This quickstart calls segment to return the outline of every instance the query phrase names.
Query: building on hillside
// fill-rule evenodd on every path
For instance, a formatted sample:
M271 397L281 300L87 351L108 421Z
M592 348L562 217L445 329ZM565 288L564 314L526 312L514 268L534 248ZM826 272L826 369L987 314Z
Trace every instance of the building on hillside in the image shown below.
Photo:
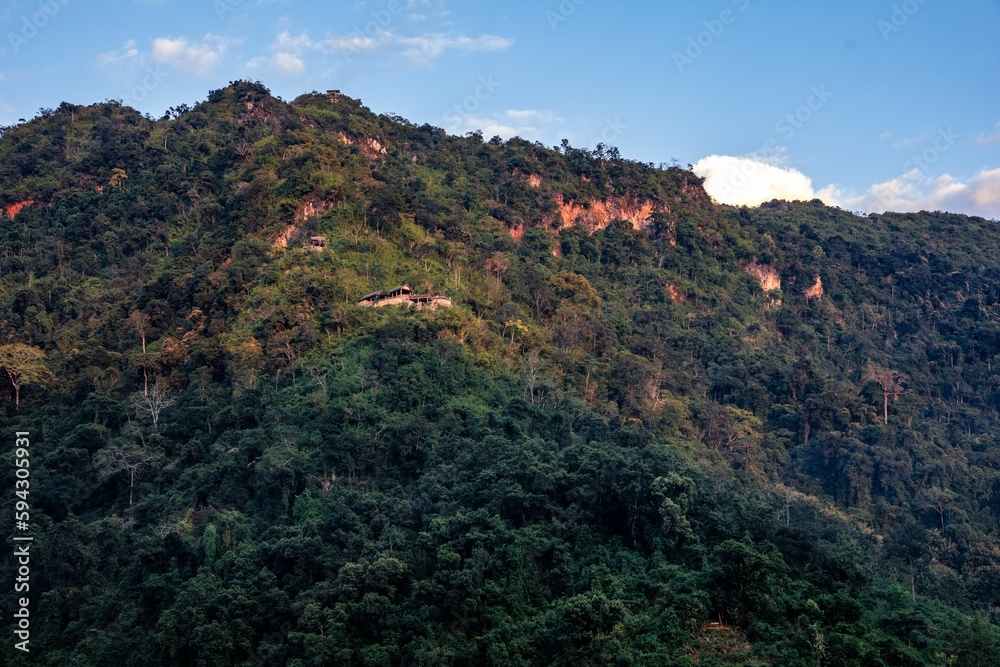
M335 104L339 103L341 96L341 90L328 90L327 93L328 100L332 103Z
M314 236L309 239L308 247L314 250L320 251L324 250L327 244L327 240L326 237L320 236Z
M362 297L357 303L362 306L379 307L394 305L400 305L422 309L434 310L452 306L452 301L449 297L440 295L418 294L408 285L404 284L389 290L373 292Z

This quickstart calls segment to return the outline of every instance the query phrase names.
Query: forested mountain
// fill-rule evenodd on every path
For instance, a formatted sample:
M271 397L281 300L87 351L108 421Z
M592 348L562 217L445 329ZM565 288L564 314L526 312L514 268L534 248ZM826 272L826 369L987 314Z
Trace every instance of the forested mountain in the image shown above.
M286 104L257 83L237 82L156 121L116 102L48 110L0 135L0 353L5 506L14 509L14 432L31 432L31 654L3 648L8 665L328 665L577 665L986 666L1000 663L1000 222L940 213L857 216L815 201L737 208L715 205L689 170L630 162L610 146L589 150L466 136L372 112L351 98L310 93ZM437 311L357 305L362 295L402 284L453 299ZM15 560L0 558L3 581L13 581ZM2 608L14 610L18 595L7 585Z

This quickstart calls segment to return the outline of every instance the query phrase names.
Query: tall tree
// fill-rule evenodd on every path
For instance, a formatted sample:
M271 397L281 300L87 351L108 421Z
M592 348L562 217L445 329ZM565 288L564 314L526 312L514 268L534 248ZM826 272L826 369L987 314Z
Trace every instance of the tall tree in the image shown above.
M133 492L136 479L143 471L157 468L161 463L161 456L143 448L132 446L112 445L101 451L95 459L99 475L102 480L108 479L119 473L126 472L129 478L129 507L133 505Z
M868 362L864 370L864 378L866 382L878 385L883 393L883 413L884 423L888 424L889 417L888 412L890 398L897 401L905 390L905 384L908 380L908 376L898 371L884 367Z
M54 379L54 376L48 368L45 362L46 356L42 350L32 346L18 343L0 346L0 366L4 371L14 390L15 402L15 408L19 409L20 390L27 384L44 384Z
M141 393L137 392L131 396L130 403L137 413L148 415L152 421L154 432L157 428L161 412L175 403L176 399L167 387L158 382Z

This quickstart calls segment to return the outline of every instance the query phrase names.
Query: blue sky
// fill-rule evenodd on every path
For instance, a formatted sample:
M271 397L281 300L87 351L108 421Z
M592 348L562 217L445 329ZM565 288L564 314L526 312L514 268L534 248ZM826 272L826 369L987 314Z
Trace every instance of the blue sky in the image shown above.
M203 100L209 91L238 78L260 79L277 95L290 100L302 92L339 88L378 112L391 112L460 133L481 128L486 135L519 136L553 145L567 137L575 146L617 145L626 157L660 164L674 159L706 176L709 192L721 202L754 204L773 198L820 198L845 208L862 211L940 209L1000 218L1000 39L1000 0L790 1L741 0L610 2L606 0L546 0L536 1L378 0L362 2L271 0L0 0L0 124L11 124L63 101L84 104L115 98L158 117L170 106Z

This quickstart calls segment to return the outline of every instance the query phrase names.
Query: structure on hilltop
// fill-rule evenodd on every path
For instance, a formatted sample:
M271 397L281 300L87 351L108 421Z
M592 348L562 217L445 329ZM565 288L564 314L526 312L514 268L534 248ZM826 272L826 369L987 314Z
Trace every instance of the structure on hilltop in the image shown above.
M375 307L380 307L392 305L403 305L420 309L435 310L439 308L449 307L453 304L450 297L439 295L417 294L410 286L405 284L389 290L373 292L362 297L357 303L364 306Z

